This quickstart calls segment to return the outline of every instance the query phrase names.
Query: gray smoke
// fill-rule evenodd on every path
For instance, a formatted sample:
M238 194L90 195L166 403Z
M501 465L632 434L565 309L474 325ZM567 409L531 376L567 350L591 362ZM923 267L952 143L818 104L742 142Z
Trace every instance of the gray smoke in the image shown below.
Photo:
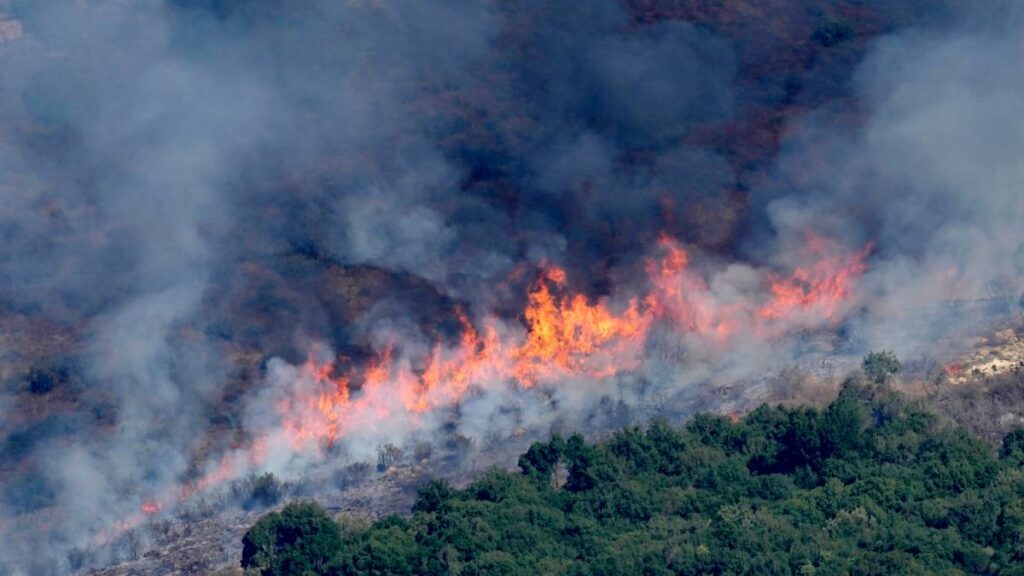
M23 33L0 46L0 66L5 70L0 89L0 181L4 206L0 210L0 301L9 315L41 315L72 329L81 339L57 358L75 374L70 411L23 429L6 388L3 397L3 459L32 463L27 479L15 470L5 484L0 565L21 575L69 571L68 549L101 543L150 496L173 490L211 450L203 433L215 418L231 368L227 344L209 322L210 303L252 251L280 250L280 242L301 242L302 225L260 220L260 210L289 201L263 181L316 170L328 155L358 164L401 163L396 139L411 137L405 148L429 148L430 127L408 111L425 70L439 84L458 82L467 62L486 47L490 7L467 3L432 9L414 2L379 7L300 2L284 23L273 5L252 3L231 17L205 7L149 1L138 3L105 2L5 3ZM366 235L355 247L388 266L402 267ZM416 218L433 225L426 205L407 220L399 242L414 242ZM414 167L400 167L399 188L419 189ZM379 177L377 171L344 170L365 182ZM316 224L323 230L334 226L333 217L321 217ZM85 403L101 398L92 417ZM331 213L329 201L316 208Z
M857 71L854 81L866 121L851 126L839 111L823 110L801 121L799 131L780 156L773 199L767 202L766 214L782 237L813 228L856 244L875 243L864 299L870 305L855 322L855 333L871 348L891 348L907 355L925 352L942 335L971 321L942 314L944 302L993 298L1012 309L1024 288L1024 165L1021 161L1024 102L1015 96L1024 85L1024 73L1018 65L1023 51L1018 35L1022 21L1018 11L1000 24L983 18L956 30L939 33L919 30L883 38L876 42Z

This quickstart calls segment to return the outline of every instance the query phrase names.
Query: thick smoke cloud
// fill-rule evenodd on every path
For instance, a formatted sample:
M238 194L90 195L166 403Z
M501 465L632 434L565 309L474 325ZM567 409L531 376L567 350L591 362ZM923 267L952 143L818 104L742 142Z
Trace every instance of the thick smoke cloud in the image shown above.
M61 513L53 517L24 517L24 527L5 536L0 556L28 574L65 570L67 546L85 544L137 504L140 488L173 484L186 469L195 440L194 430L203 426L223 372L210 343L200 334L190 339L185 331L202 328L197 319L201 297L217 263L230 203L226 183L265 130L266 95L254 90L250 79L232 78L191 64L171 49L175 32L160 3L141 3L130 10L118 5L87 6L70 3L49 3L24 9L25 37L0 48L5 77L0 90L4 120L2 185L5 208L0 210L2 299L14 314L39 314L78 329L84 336L80 350L66 350L59 360L81 375L84 396L111 398L114 406L90 418L87 406L79 406L82 415L55 415L62 433L51 442L37 443L31 456L47 489L39 504L53 504ZM16 490L4 494L17 503L25 495ZM109 424L115 429L109 434L96 433Z
M458 83L467 62L487 46L490 8L483 4L449 3L448 10L415 3L377 7L330 3L299 3L282 23L281 9L250 3L231 15L199 6L151 1L139 3L97 2L15 3L11 8L24 34L0 47L4 79L0 88L0 180L4 202L0 210L2 305L13 314L39 315L74 328L82 342L56 359L74 371L79 397L111 399L95 419L58 415L55 424L20 430L4 395L4 446L21 449L36 471L5 486L4 499L20 508L3 515L2 568L33 574L68 571L67 549L105 544L106 533L137 512L144 498L173 488L196 462L231 368L222 341L207 321L208 300L237 273L237 263L257 251L305 240L302 224L258 220L260 208L288 201L261 181L316 170L328 155L371 168L342 171L353 176L338 187L371 181L395 167L398 190L416 194L431 181L441 188L454 185L443 159L421 169L403 165L402 149L430 149L431 128L408 112L425 70L436 83ZM398 241L412 243L418 230L439 223L426 204L406 219ZM356 234L354 246L380 265L402 268L372 236ZM324 216L312 224L323 232L337 223ZM56 509L56 515L28 513ZM329 202L316 209L332 212Z
M1018 65L1023 52L1017 33L1021 20L1018 14L997 25L989 18L973 18L971 24L950 32L914 31L878 40L858 70L854 81L866 121L854 127L833 111L823 111L804 120L779 161L777 197L768 202L765 210L774 228L784 236L812 228L855 242L876 243L865 298L871 304L857 324L858 336L871 346L893 348L906 354L926 352L935 337L950 329L942 302L991 298L1001 300L994 305L1014 307L1024 282L1024 237L1020 226L1024 213L1024 164L1020 163L1024 105L1016 96L1024 85L1024 75Z
M665 199L685 205L695 196L733 183L734 178L725 162L710 152L691 150L681 138L697 124L726 120L733 111L735 66L729 44L682 22L642 28L634 27L616 2L596 2L584 7L563 3L527 2L505 8L500 21L514 32L495 35L497 44L480 60L463 63L464 76L454 80L427 77L437 91L436 121L422 133L435 139L406 148L405 134L391 164L355 183L335 207L341 218L330 248L344 260L359 263L381 263L431 279L445 293L475 302L488 297L486 286L502 281L522 258L577 265L582 276L596 276L586 266L607 267L607 260L642 257L641 245L657 236ZM680 160L714 185L687 187L657 179ZM633 165L624 156L636 147L648 150L647 166ZM456 89L442 84L462 82ZM493 190L511 185L514 191Z
M680 413L700 404L705 387L750 381L802 354L802 342L740 334L727 350L694 335L654 334L638 371L596 382L586 378L524 391L496 378L449 410L357 422L330 462L292 451L276 406L318 386L299 365L304 356L379 355L397 341L399 361L416 370L437 342L455 339L460 308L476 323L490 317L505 338L522 337L522 294L542 263L564 265L577 288L620 308L642 288L645 265L661 232L688 243L712 301L727 306L761 297L766 272L805 265L806 233L819 233L852 250L874 243L854 314L845 321L850 355L882 345L906 353L926 352L932 336L952 327L933 311L942 301L1019 293L1024 275L1022 125L1019 12L995 25L984 13L926 29L897 32L874 42L853 75L816 92L851 90L839 109L824 106L795 121L778 157L755 178L697 135L736 122L755 98L786 98L782 91L741 80L735 42L705 28L680 22L638 25L618 2L217 1L14 1L0 5L0 310L5 317L44 318L73 335L58 358L75 388L66 410L47 420L23 424L21 381L0 391L0 459L20 466L0 499L0 573L39 574L69 572L69 550L89 549L98 564L124 557L107 536L154 494L168 494L228 460L233 478L250 471L252 438L264 440L259 468L297 479L314 467L372 459L381 444L432 441L442 427L487 446L522 428L532 433L619 425L676 406ZM3 340L2 359L29 357L28 344ZM248 354L261 358L254 375L238 359ZM342 275L342 282L318 284L323 270Z

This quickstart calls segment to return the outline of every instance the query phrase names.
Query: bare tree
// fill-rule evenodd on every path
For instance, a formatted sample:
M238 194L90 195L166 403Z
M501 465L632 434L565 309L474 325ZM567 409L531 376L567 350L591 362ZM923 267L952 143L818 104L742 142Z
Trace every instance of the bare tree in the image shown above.
M389 443L382 446L378 446L378 464L377 468L379 472L385 472L399 461L403 453L402 449L395 445Z

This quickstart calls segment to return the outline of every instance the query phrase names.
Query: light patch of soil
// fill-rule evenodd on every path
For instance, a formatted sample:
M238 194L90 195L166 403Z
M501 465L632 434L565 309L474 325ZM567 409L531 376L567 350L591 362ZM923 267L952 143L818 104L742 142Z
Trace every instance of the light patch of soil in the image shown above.
M1006 374L1024 372L1024 339L1013 329L1004 329L986 338L980 338L972 352L945 365L947 380L950 384L957 385L965 384L980 376L995 376Z

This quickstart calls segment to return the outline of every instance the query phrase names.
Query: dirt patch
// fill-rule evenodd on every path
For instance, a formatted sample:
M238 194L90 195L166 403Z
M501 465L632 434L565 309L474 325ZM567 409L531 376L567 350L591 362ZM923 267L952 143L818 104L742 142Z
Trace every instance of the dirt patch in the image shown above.
M1024 372L1024 340L1016 330L1008 328L997 332L990 337L978 339L973 352L945 365L948 383L955 385L961 385L983 376L996 376Z

